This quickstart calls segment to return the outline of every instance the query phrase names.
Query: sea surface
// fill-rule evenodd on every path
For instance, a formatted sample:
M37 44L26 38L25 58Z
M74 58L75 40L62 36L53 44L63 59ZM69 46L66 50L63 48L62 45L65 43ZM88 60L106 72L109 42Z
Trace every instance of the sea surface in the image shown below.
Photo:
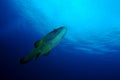
M120 0L0 0L0 80L120 80ZM68 30L67 33L60 43L54 48L50 52L49 56L40 56L39 59L31 61L27 64L20 64L19 62L20 58L27 55L33 49L35 41L39 40L51 31L62 26L66 26Z

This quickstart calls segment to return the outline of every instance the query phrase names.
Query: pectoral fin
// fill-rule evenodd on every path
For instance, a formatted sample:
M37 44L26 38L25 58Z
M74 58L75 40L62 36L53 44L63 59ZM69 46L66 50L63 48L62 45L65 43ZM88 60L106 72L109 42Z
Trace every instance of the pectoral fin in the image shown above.
M49 52L45 53L44 56L48 56L50 54L50 50Z

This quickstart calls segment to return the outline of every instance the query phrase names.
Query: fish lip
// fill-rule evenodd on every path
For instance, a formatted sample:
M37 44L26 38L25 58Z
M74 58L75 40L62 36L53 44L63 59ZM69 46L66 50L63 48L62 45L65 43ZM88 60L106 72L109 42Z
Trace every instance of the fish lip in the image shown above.
M62 26L58 29L67 29L67 27L66 26Z
M57 29L58 30L61 32L63 30L67 30L67 27L66 26L62 26Z
M56 32L60 32L64 30L67 30L67 27L66 26L62 26L56 29L53 30Z

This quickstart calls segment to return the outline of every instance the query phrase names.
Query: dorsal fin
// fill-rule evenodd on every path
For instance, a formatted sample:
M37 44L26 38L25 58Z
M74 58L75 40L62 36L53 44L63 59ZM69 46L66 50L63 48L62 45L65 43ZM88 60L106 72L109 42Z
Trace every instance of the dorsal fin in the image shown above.
M34 45L36 49L39 45L39 41L41 40L37 40L34 44Z
M35 49L36 48L40 46L41 43L42 45L43 41L44 40L37 40L34 44Z

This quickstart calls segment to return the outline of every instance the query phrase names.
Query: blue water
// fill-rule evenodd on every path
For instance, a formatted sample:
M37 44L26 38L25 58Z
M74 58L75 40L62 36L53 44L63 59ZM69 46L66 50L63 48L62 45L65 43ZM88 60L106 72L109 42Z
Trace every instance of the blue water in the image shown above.
M0 80L120 80L120 0L6 0L0 0ZM24 56L28 54L34 46L34 42L38 40L54 29L61 26L67 26L68 30L63 40L50 52L49 56L42 56L37 60L24 65L19 64L19 59Z

